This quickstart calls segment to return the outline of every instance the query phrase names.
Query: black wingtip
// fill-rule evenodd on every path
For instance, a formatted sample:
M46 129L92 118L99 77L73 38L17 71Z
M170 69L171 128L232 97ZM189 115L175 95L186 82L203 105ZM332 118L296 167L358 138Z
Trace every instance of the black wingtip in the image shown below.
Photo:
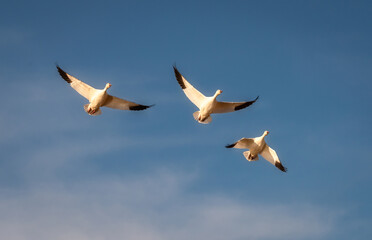
M276 162L275 165L275 166L283 172L287 172L287 168L284 167L280 162Z
M182 76L174 64L173 67L175 74L177 80L182 89L185 89L186 87L183 81Z
M178 72L178 70L175 64L172 66L175 72Z
M56 67L60 75L66 82L70 83L72 82L68 76L67 77L67 73L62 70L57 64Z
M235 143L227 145L226 144L225 148L232 148L237 144Z
M148 105L137 105L135 106L131 106L130 105L129 110L136 111L144 110L153 106L155 105L146 106Z
M257 99L252 100L254 101L249 101L237 106L236 106L234 110L237 111L245 108L251 105L257 101L259 97L258 95L256 98Z

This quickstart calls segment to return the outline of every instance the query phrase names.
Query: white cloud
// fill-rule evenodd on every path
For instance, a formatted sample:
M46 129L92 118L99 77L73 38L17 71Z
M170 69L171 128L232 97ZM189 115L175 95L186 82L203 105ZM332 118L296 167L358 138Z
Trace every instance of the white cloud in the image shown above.
M191 193L186 190L188 185L194 184L195 175L186 175L166 170L157 170L150 176L144 175L121 178L101 178L94 181L81 182L70 186L64 186L56 182L32 187L26 190L0 196L0 238L10 240L33 239L72 239L129 239L143 240L152 239L275 239L300 239L318 237L323 237L332 232L337 215L331 210L315 206L301 205L262 204L242 202L235 200L231 197L211 194L201 194Z

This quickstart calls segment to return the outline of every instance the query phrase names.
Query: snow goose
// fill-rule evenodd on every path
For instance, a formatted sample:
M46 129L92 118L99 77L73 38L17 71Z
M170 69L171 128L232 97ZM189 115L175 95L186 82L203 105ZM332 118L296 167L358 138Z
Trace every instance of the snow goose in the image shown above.
M223 92L218 89L212 97L206 97L196 89L183 77L175 66L173 66L176 78L179 84L190 101L198 107L200 110L193 113L193 117L200 123L207 124L212 121L211 114L220 113L225 113L237 111L245 108L249 106L255 102L259 97L252 101L242 102L219 102L215 98Z
M226 148L230 148L249 149L250 151L243 152L243 154L248 161L255 161L259 159L258 154L259 154L269 162L274 165L279 169L284 172L288 171L287 170L281 163L278 157L276 152L267 145L264 139L269 133L268 131L265 131L262 136L254 138L242 138L238 141L232 144L226 146Z
M96 89L85 83L70 75L64 71L58 66L56 66L60 75L67 83L81 95L87 99L88 99L89 103L84 105L84 110L90 115L100 115L101 113L100 107L102 106L121 110L132 110L136 111L146 109L152 106L142 105L132 102L107 94L107 89L111 87L111 83L107 83L104 89L100 90L101 89Z

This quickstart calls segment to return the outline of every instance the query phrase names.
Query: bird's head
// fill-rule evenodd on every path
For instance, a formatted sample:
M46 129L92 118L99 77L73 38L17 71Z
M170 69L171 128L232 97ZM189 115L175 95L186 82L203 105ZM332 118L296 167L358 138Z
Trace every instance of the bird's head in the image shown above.
M110 83L107 83L105 87L106 90L112 86Z
M221 90L217 90L215 94L216 96L220 95L223 91Z
M269 133L269 131L265 131L264 134L264 136L267 136Z

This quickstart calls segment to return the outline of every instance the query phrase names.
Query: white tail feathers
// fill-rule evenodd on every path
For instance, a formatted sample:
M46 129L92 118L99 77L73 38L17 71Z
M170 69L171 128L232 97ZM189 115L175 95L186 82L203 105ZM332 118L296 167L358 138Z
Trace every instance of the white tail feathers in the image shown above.
M102 113L100 109L99 109L95 112L93 114L89 113L89 104L85 104L84 106L84 110L90 115L95 116L101 115Z
M193 115L194 119L200 123L205 124L207 124L211 122L212 121L212 117L210 116L207 117L209 118L206 118L203 122L198 120L199 116L199 113L201 112L197 111L193 113Z
M249 161L257 161L259 158L257 154L257 156L253 158L253 157L250 152L251 151L247 151L243 152L244 157Z
M193 116L196 121L198 121L198 117L200 112L198 111L197 111L193 113Z
M89 104L85 104L84 107L84 109L88 114Z

